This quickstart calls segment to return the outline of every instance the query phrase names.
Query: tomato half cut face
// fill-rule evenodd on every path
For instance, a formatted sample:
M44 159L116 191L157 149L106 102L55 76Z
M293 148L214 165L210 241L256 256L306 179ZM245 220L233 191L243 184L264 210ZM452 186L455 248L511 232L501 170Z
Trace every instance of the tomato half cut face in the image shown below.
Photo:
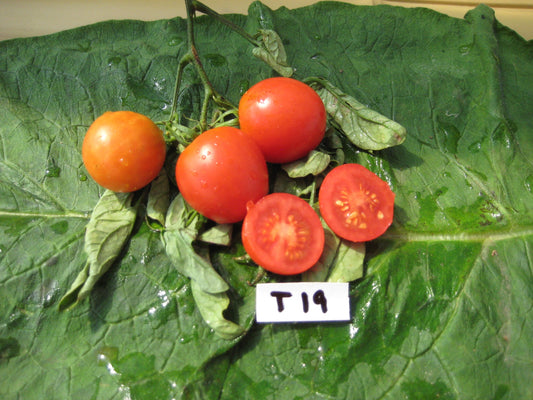
M372 240L383 234L392 223L395 195L391 190L388 184L375 174L359 164L344 164L335 168L326 175L319 192L319 205L322 216L329 227L340 237L355 242L362 242Z
M276 274L287 275L299 274L310 268L317 262L321 255L324 247L324 233L319 216L306 201L296 196L285 193L274 193L264 197L251 206L244 220L242 230L242 239L245 250L255 262L265 269Z

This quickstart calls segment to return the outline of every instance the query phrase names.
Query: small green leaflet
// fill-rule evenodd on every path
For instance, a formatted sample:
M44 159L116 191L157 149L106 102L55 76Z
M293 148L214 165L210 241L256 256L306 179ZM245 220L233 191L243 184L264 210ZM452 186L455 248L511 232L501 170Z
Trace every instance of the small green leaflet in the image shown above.
M170 204L169 189L169 180L164 168L163 168L158 176L151 184L146 208L147 208L146 214L148 218L158 222L159 224L164 225L166 213Z
M365 243L355 243L340 238L322 221L325 234L325 242L323 254L315 266L303 274L302 280L309 282L351 282L360 278L363 276L364 259L366 251L366 247Z
M166 220L165 230L162 237L165 246L166 252L179 273L197 281L202 290L212 293L218 293L225 292L229 288L227 284L213 268L210 262L196 252L192 244L197 238L199 231L205 220L197 213L188 207L181 195L177 195L170 205Z
M273 30L267 29L259 29L259 36L262 45L253 49L252 54L263 61L281 75L285 77L290 77L293 73L293 68L288 65L286 53L281 39L277 33Z
M365 255L365 250L366 248L365 243L356 243L341 239L337 251L337 256L335 262L330 271L327 282L351 282L363 277L363 266Z
M349 95L344 93L338 88L334 86L328 81L316 78L308 78L306 81L320 96L325 106L327 112L333 121L354 145L364 150L380 150L401 144L406 139L406 129L400 124L365 106Z
M247 332L244 328L237 324L224 318L223 313L228 307L230 302L228 296L224 293L209 293L201 288L196 280L191 280L191 285L192 293L199 311L206 323L221 337L227 340L232 340L237 338Z
M87 226L85 236L85 248L88 258L87 263L59 303L59 309L63 310L77 303L86 298L96 283L114 262L126 242L129 238L136 218L136 208L131 206L133 195L129 193L116 193L107 189L96 205Z
M233 224L218 224L203 232L198 236L198 240L206 243L218 245L223 246L230 246L231 242L233 228Z
M226 292L230 287L215 270L210 262L207 247L198 245L196 250L192 243L201 238L200 231L206 220L188 206L179 193L170 205L166 220L166 226L162 238L167 254L179 273L191 279L191 286L196 304L205 322L213 329L216 334L225 339L231 340L240 336L246 331L243 327L225 319L223 313L230 303ZM212 241L216 239L221 244L230 235L226 225L221 225L206 231L205 236Z
M327 154L313 149L305 158L283 165L282 167L290 178L297 178L304 177L308 175L318 175L325 171L331 161L331 157Z

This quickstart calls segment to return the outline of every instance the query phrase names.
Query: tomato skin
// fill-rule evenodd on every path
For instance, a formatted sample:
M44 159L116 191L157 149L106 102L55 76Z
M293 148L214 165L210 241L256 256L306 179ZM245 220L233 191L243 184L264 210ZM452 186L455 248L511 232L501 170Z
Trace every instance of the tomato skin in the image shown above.
M233 223L242 221L246 213L246 206L249 201L255 202L268 193L268 172L266 162L258 146L253 140L236 128L230 127L220 127L203 132L180 154L176 167L176 179L179 189L187 203L201 214L218 223Z
M82 146L82 158L89 175L104 188L117 192L133 192L145 186L157 177L164 163L166 154L166 146L162 131L147 116L131 111L118 111L114 112L105 112L92 123L85 136Z
M395 194L391 190L388 184L371 171L358 164L345 164L336 167L327 174L319 190L319 205L322 216L329 227L340 237L355 242L362 242L372 240L383 234L391 224L393 219Z
M240 127L242 131L254 138L259 145L267 161L273 163L286 163L302 158L319 145L325 134L327 114L323 103L318 95L312 88L300 81L291 78L279 77L273 77L259 82L250 88L241 98L239 105L239 115Z
M319 216L306 201L294 195L286 193L273 193L264 197L251 206L244 220L242 228L242 241L245 249L252 259L263 268L274 273L284 275L292 275L302 273L315 265L323 252L325 236Z

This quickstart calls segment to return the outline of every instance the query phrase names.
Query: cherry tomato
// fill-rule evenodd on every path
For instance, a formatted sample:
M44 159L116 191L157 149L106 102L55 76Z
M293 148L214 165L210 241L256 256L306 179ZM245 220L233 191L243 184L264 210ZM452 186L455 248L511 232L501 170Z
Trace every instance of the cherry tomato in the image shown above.
M176 180L180 191L189 205L206 217L218 223L232 223L242 221L246 213L246 206L249 201L255 202L268 193L268 171L265 159L256 143L249 137L236 128L230 127L219 127L204 132L195 139L180 155L176 166Z
M323 252L325 236L319 216L306 201L294 195L286 193L273 193L264 197L250 207L242 225L242 239L244 247L251 258L263 268L276 274L289 275L298 274L312 267L318 260Z
M322 216L329 227L339 236L348 240L356 242L369 241L383 234L392 223L395 194L391 190L388 184L375 174L359 164L346 164L336 167L327 174L320 188L319 195L319 205Z
M305 156L313 149L318 146L324 137L326 125L326 112L323 102L314 90L302 82L291 78L275 77L261 81L250 88L242 97L239 104L239 115L240 127L242 131L254 138L259 145L267 161L273 163L285 163L294 161Z
M141 114L129 111L105 112L93 122L86 133L82 146L82 158L89 175L99 184L103 187L118 192L133 192L147 185L158 175L165 161L166 147L162 131L147 117Z

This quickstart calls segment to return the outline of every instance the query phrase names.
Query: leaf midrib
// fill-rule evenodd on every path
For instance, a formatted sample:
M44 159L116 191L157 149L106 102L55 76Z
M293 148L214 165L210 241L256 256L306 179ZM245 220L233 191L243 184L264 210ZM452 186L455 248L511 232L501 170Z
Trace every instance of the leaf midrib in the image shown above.
M33 219L38 218L50 219L59 218L71 218L90 219L90 212L67 211L65 212L48 212L26 211L18 211L0 210L0 218L4 217L17 218L29 218Z
M477 242L482 243L489 240L494 242L498 241L515 239L533 235L533 226L522 226L520 227L508 227L492 231L478 232L450 233L428 232L412 232L397 230L386 232L380 239L393 240L400 242L453 242L457 241L468 242Z

